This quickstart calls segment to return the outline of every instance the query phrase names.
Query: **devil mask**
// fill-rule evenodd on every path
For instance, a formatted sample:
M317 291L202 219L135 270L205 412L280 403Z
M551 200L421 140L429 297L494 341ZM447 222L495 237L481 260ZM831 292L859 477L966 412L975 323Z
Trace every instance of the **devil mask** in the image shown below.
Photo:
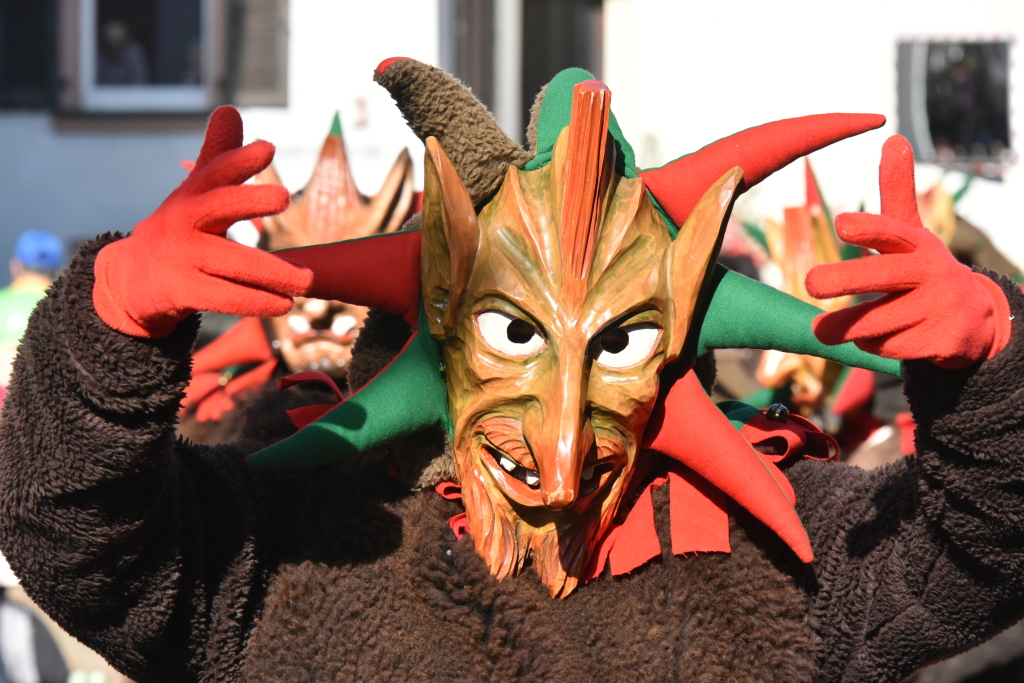
M365 237L397 230L407 217L413 200L413 182L412 165L408 151L402 150L377 195L369 200L358 191L348 162L339 118L336 114L331 130L324 142L312 176L304 188L295 195L289 207L281 214L263 219L263 243L272 251ZM298 297L291 312L270 321L274 347L291 372L310 370L321 371L337 379L347 376L353 345L368 311L366 307L343 301ZM256 176L256 182L282 184L272 165Z
M639 178L626 179L614 171L616 148L608 133L610 91L594 80L575 85L571 124L558 135L550 165L529 172L510 167L495 197L477 215L457 174L435 139L428 140L423 237L423 286L430 333L441 343L454 429L454 451L472 538L499 578L519 569L529 554L553 595L572 589L598 537L607 529L630 482L646 425L657 396L661 367L680 354L723 219L743 172L731 169L710 191L673 243Z
M315 272L310 294L355 301L401 314L414 330L406 346L376 378L338 406L325 408L295 435L250 457L252 467L306 467L332 462L437 424L450 435L472 543L498 578L517 573L529 559L553 596L566 596L587 576L593 553L650 461L644 446L662 449L768 524L805 560L810 560L809 544L792 507L792 488L766 466L685 371L694 356L722 347L780 348L898 373L898 366L850 347L823 347L809 330L817 308L713 265L721 233L734 196L788 162L833 141L881 125L881 116L835 115L771 124L720 142L661 169L636 173L631 152L611 114L609 90L580 69L561 73L545 91L531 154L508 139L467 89L441 71L410 60L389 60L378 67L377 80L387 87L426 146L422 230L287 252L283 255ZM664 437L666 427L711 439L694 449ZM670 363L682 376L666 399L661 374ZM699 421L691 424L676 411L681 404ZM387 285L373 275L386 267ZM353 268L335 267L341 257Z

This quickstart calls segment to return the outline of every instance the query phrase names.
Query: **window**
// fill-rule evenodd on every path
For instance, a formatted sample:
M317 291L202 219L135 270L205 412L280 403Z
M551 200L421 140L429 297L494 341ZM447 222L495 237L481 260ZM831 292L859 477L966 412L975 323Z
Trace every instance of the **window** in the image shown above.
M219 104L282 106L287 103L288 0L0 0L0 18L5 4L53 6L49 20L54 39L42 50L46 53L48 99L61 113L116 114L205 114ZM36 35L23 13L13 31ZM3 44L0 38L0 106L4 105L3 71Z
M82 110L120 112L127 111L198 112L207 110L212 106L213 4L210 0L82 0L79 21L79 78Z
M1006 41L977 42L935 41L906 41L898 45L898 107L900 133L910 140L918 160L998 177L1007 163L1012 162L1009 95L1010 44Z

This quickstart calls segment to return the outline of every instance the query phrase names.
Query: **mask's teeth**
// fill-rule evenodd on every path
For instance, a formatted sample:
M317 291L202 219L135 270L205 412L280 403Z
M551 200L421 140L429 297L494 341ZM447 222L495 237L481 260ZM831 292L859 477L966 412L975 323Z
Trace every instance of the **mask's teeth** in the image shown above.
M311 324L307 319L299 315L290 315L287 319L287 323L291 331L295 334L299 334L299 335L308 333L311 329Z
M511 473L516 469L517 465L509 457L502 456L499 460L499 465L507 472Z
M539 477L535 472L530 472L525 475L525 483L531 487L536 487L539 483Z

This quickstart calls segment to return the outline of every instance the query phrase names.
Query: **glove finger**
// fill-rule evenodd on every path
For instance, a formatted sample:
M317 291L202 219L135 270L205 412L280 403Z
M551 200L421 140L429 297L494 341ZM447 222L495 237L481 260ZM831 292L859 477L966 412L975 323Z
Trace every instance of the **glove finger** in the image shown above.
M241 117L236 109L230 106L220 106L212 113L209 119L202 147L194 166L193 175L208 164L211 160L227 151L240 147L243 140L243 129Z
M880 356L896 360L911 360L927 357L925 349L929 348L929 335L918 326L915 326L892 332L888 334L856 342L856 346L862 350Z
M196 301L188 303L189 307L196 310L222 313L248 317L277 317L290 311L294 303L292 297L208 275L201 275L197 284L202 285L196 289L203 293L196 297Z
M242 147L229 150L212 159L200 170L193 172L186 181L191 192L198 194L221 186L239 185L264 169L272 162L275 152L274 146L269 142L258 140Z
M922 267L916 255L908 254L883 254L830 264L820 265L810 270L806 277L807 292L819 299L830 299L835 297L858 294L899 292L914 288L920 284L923 279Z
M922 230L913 228L898 220L888 216L863 213L844 213L837 216L835 224L837 233L843 240L849 243L874 249L883 253L909 253L916 250L922 238Z
M198 231L214 234L223 234L234 222L280 213L288 207L290 195L284 187L273 185L246 185L221 187L211 190L193 199L188 209L188 220Z
M881 200L881 213L914 227L923 227L918 211L914 172L914 158L910 143L902 136L896 135L891 137L884 143L879 170L879 181Z
M203 261L197 268L204 274L242 285L289 297L298 296L307 292L312 283L312 271L275 255L250 247L234 243L221 237L205 236L205 241L202 245Z
M853 341L863 348L859 342L887 335L919 324L927 316L922 310L915 291L887 295L875 300L830 313L821 314L814 319L812 326L815 335L823 344L832 345Z

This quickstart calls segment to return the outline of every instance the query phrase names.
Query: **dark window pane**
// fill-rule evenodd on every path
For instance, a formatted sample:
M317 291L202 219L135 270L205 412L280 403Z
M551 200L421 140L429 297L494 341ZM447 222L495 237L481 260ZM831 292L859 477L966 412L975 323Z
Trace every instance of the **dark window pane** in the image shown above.
M600 79L602 56L602 5L598 0L524 0L523 5L523 18L522 121L529 122L529 111L538 92L552 77L565 68L574 67L584 68Z
M15 107L44 107L48 105L53 73L55 52L54 35L54 2L50 0L0 0L0 106Z
M908 42L899 43L897 60L899 132L911 140L918 161L938 163L948 167L998 178L1007 162L1012 160L1009 120L1009 44L1004 41L982 42Z
M200 0L97 0L97 54L96 82L100 85L145 84L196 84L201 82Z
M1009 47L1006 42L994 43L931 43L928 48L927 105L930 133L940 159L971 158L1000 158L1009 145L1008 88Z

